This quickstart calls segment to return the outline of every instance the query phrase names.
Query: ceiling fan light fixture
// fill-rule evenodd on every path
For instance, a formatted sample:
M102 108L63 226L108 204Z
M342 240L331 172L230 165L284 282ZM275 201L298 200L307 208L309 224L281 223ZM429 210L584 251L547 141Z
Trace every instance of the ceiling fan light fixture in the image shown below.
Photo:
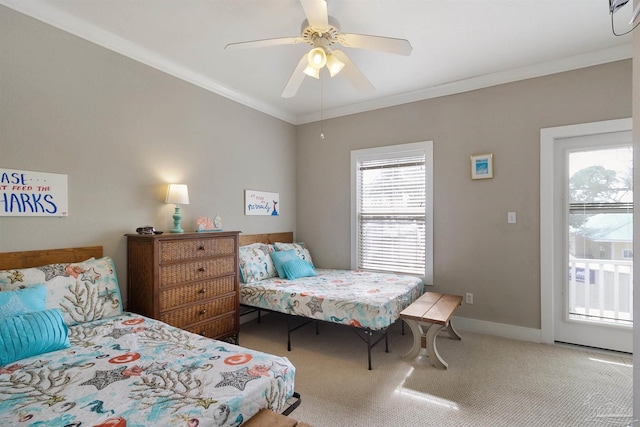
M327 56L323 48L319 47L314 47L316 48L311 49L308 54L308 58L309 66L314 68L318 70L325 66L327 62Z
M303 73L311 77L313 77L317 79L319 79L319 69L316 68L311 66L312 65L307 65L305 69L304 68Z
M334 77L336 75L344 68L345 64L341 61L334 55L330 53L327 57L327 61L326 65L329 71L331 77Z

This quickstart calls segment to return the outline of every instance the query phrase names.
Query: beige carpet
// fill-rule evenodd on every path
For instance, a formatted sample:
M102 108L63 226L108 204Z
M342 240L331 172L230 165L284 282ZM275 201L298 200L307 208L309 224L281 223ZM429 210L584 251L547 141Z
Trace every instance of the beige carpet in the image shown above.
M321 323L319 336L311 324L292 333L292 352L286 351L286 323L281 315L272 314L262 317L262 323L251 321L241 326L240 345L288 357L296 367L296 389L301 395L303 401L291 416L317 427L428 426L627 426L631 421L632 395L632 356L510 340L461 330L462 341L453 341L441 335L436 344L441 355L449 364L449 370L438 370L430 365L425 355L411 362L401 359L411 346L412 338L409 328L402 337L398 323L389 331L390 353L384 353L384 342L372 350L373 371L367 370L366 345L349 328Z

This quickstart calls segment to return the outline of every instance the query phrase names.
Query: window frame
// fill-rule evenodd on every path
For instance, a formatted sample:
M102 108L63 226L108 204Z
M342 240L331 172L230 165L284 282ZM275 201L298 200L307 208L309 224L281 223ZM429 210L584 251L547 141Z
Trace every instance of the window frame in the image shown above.
M359 209L359 191L359 163L364 160L400 157L423 152L425 156L425 272L421 278L427 285L433 285L433 141L417 142L356 150L351 150L351 169L350 173L351 183L351 269L358 269L357 265L359 250L359 223L358 219Z

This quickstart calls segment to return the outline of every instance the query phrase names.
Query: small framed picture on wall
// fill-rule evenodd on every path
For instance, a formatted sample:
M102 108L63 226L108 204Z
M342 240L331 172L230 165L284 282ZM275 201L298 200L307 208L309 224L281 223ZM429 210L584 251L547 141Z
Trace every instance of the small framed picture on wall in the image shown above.
M470 157L471 165L471 178L475 180L476 179L486 179L493 178L493 153L488 153L490 154L473 155Z

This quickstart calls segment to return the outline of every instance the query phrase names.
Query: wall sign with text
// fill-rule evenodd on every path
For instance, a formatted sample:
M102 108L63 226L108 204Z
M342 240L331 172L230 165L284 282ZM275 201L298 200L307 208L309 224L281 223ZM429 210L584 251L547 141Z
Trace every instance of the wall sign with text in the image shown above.
M278 216L280 208L278 205L279 203L279 193L266 192L250 190L245 190L245 215L263 215Z
M0 216L52 216L57 217L68 216L68 198L67 175L41 172L26 171L0 168Z

